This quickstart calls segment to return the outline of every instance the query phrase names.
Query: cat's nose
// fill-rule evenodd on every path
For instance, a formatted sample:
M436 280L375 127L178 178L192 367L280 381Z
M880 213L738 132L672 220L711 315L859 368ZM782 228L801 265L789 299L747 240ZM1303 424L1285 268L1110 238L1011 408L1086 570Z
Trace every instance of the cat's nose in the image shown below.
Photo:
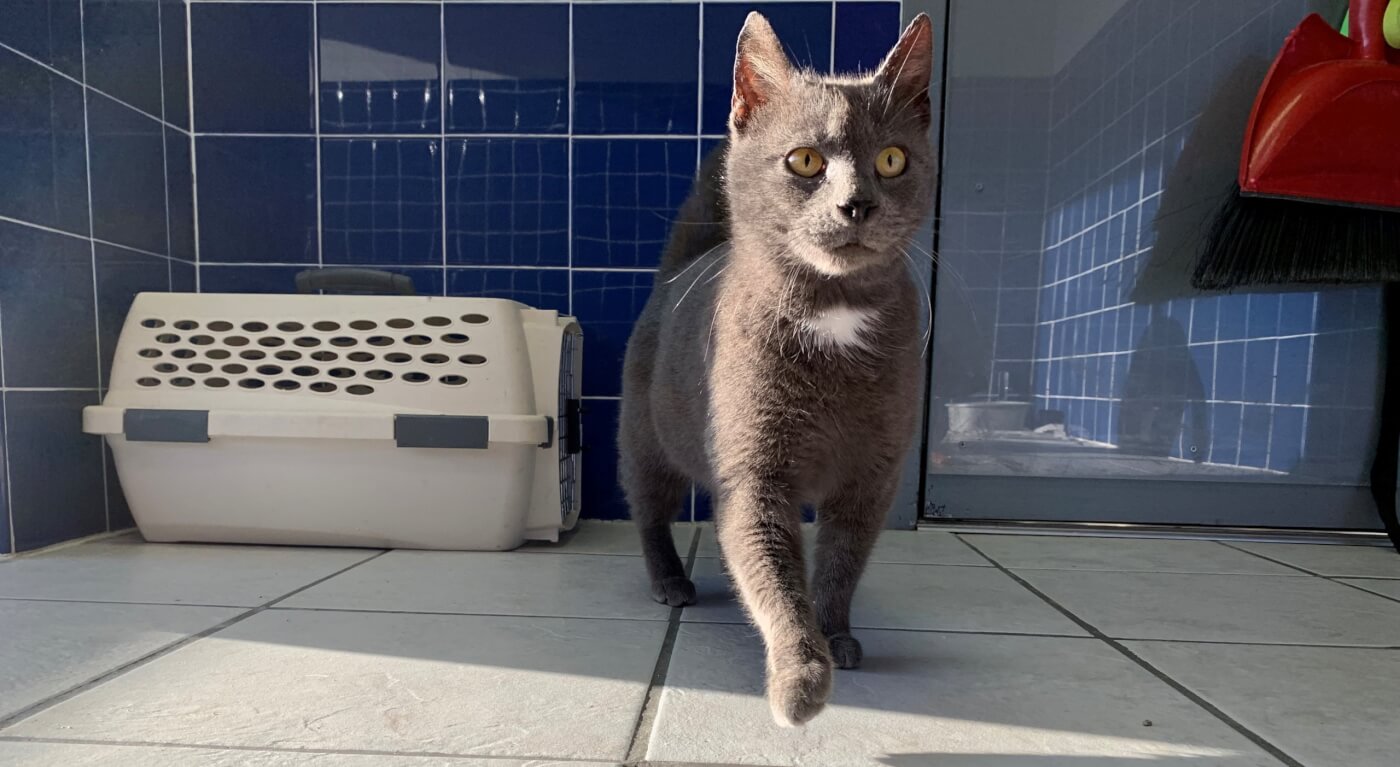
M856 199L837 206L843 218L853 223L860 223L869 217L872 212L876 210L878 206L873 201Z

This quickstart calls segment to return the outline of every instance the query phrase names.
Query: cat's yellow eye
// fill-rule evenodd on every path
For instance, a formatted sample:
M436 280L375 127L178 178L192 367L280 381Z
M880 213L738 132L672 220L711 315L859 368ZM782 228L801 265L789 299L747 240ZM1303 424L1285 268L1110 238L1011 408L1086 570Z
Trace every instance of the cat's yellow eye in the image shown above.
M794 173L805 178L811 178L819 174L825 168L825 158L815 149L808 147L801 147L791 151L786 158L787 167Z
M907 164L907 158L905 152L898 147L891 146L884 149L877 155L876 168L880 176L887 178L893 178L899 176L905 171Z

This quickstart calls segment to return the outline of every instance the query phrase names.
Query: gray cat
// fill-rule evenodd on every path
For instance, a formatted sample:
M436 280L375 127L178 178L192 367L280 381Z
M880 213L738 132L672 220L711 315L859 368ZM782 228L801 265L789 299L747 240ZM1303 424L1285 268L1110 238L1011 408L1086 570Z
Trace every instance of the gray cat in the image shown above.
M768 699L778 724L801 725L819 713L831 694L832 667L857 668L863 650L850 631L850 600L892 500L920 407L921 295L905 270L906 249L929 208L937 162L928 140L932 34L927 16L916 17L876 73L853 78L829 77L793 68L765 17L751 12L738 38L728 142L708 158L675 226L655 288L627 346L619 439L621 480L640 533L655 600L675 607L694 603L695 593L669 531L693 481L716 499L716 532L727 567L767 647ZM809 591L799 524L804 503L819 509L814 578Z

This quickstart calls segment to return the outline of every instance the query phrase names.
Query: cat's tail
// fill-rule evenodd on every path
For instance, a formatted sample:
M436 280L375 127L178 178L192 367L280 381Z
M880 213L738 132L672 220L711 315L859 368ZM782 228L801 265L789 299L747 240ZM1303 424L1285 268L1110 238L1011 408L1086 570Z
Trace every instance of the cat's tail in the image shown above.
M723 179L728 140L725 140L705 157L689 195L677 214L660 266L661 275L676 274L729 238L728 213L723 192Z

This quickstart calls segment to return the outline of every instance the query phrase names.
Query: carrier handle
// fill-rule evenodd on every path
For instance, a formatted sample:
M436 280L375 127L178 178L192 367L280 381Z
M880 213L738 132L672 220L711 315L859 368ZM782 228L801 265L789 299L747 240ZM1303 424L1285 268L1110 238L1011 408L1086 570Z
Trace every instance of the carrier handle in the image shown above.
M415 295L415 290L409 276L379 270L356 268L320 268L301 271L294 277L298 293L307 294L322 291L341 293L406 295Z

